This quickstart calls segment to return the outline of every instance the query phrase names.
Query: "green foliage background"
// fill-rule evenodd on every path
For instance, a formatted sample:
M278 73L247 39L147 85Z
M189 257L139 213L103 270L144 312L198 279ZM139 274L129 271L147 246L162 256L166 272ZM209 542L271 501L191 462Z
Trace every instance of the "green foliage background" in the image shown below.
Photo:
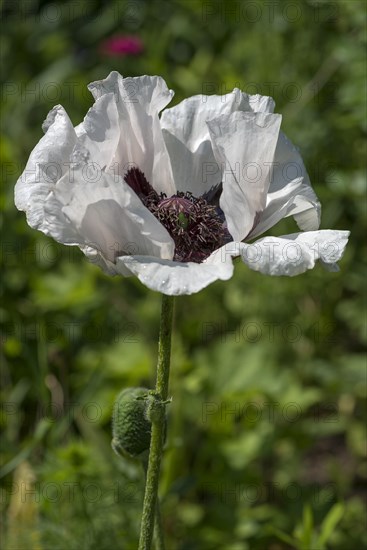
M77 250L60 246L27 226L25 216L14 209L12 189L41 133L41 124L52 105L62 103L76 126L93 102L85 86L115 69L125 75L160 74L176 93L174 103L190 95L206 92L225 93L237 86L250 93L272 94L283 117L283 128L300 149L323 207L322 228L349 229L352 235L339 273L329 274L320 267L295 278L267 278L238 264L232 281L215 283L197 295L177 299L169 414L169 431L162 474L161 499L169 550L280 550L289 548L346 550L366 547L365 502L366 490L365 369L364 264L366 224L365 207L365 85L366 5L364 1L220 2L199 0L86 2L73 0L62 2L32 1L3 4L2 63L3 71L2 160L3 262L2 343L2 541L6 549L136 549L143 492L143 474L135 463L121 460L110 451L110 418L113 401L119 390L130 385L153 386L161 298L133 279L107 278ZM141 37L145 50L139 57L106 57L99 47L104 38L117 34L132 34ZM292 219L283 220L272 232L279 235L297 230Z

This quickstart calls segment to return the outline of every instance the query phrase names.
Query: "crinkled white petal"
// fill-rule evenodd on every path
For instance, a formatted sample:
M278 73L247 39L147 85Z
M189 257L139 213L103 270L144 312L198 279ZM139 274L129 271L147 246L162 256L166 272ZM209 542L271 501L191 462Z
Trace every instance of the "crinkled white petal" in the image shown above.
M102 170L107 169L111 166L120 138L119 117L114 94L108 93L97 99L94 104L87 113L82 123L78 125L75 129L80 147L88 152L90 161L96 163Z
M227 280L232 277L234 268L232 258L239 254L238 247L233 243L229 243L211 254L203 263L183 262L184 263L158 259L153 257L145 256L124 256L116 258L117 269L128 269L139 278L142 283L149 288L167 295L186 295L198 292L212 283L217 280Z
M161 126L186 145L190 151L195 152L201 145L203 141L211 141L206 123L207 121L225 114L229 114L238 110L244 110L246 104L244 101L242 92L236 89L232 92L224 95L196 95L189 98L185 99L175 106L164 110L161 116Z
M72 123L62 106L58 105L50 111L43 126L45 134L33 150L24 171L17 181L15 188L15 204L18 209L26 212L28 225L45 232L45 223L44 206L46 198L58 180L65 174L69 167L69 160L77 139Z
M196 95L184 100L174 107L164 110L161 116L161 124L165 141L170 157L177 191L190 192L197 196L201 196L211 188L219 184L221 180L221 172L214 156L206 121L224 114L229 114L238 109L243 102L240 90L236 90L232 93L221 95Z
M105 259L113 263L117 255L126 254L146 254L168 259L172 259L174 252L174 243L167 231L142 203L132 189L119 177L114 177L102 171L91 172L88 165L80 164L71 172L63 177L55 187L49 203L50 208L59 204L57 211L61 210L68 222L79 236L79 242L82 246L97 250ZM66 243L67 232L68 226L56 223L50 228L50 233L56 240Z
M251 244L241 243L241 259L249 268L267 275L277 276L281 275L294 276L313 268L317 259L330 270L334 271L338 269L337 264L344 252L349 236L349 231L327 230L321 230L287 235L280 237L265 237Z
M249 95L248 97L250 109L254 112L274 113L275 103L272 97L266 96L261 96L259 93L254 95Z
M303 181L293 201L288 208L285 216L293 215L300 229L307 231L317 230L320 224L321 206L315 193L311 185L309 177L299 152L286 136L280 131L274 158L274 167L271 184L269 190L269 199L271 200L273 194L277 193L276 197L279 198L279 191L283 190L284 194L284 202L288 201L287 197L289 193L288 186L291 186L294 179L302 177Z
M296 178L284 188L267 194L266 200L267 200L265 209L260 213L252 231L250 233L246 238L247 241L260 235L272 227L288 214L288 212L293 206L296 195L299 193L303 182L303 178Z
M274 107L273 98L257 95L248 95L235 88L231 93L220 95L197 95L186 99L174 107L164 110L161 116L161 123L164 137L170 157L176 186L179 191L190 192L197 196L201 196L220 183L222 174L219 166L214 156L208 128L206 122L219 117L237 111L253 111L272 112Z
M121 135L117 150L113 160L119 165L119 175L124 176L127 170L133 166L138 167L145 175L150 184L159 192L163 192L170 196L175 193L175 189L170 161L163 137L158 114L171 100L174 94L172 90L168 89L164 80L157 76L146 76L130 78L124 78L114 70L106 79L89 84L88 88L96 99L110 93L114 94L119 116L120 133Z
M80 248L87 258L89 262L97 266L102 269L104 273L111 276L120 275L127 277L134 275L126 268L121 270L121 266L118 270L115 263L110 261L103 256L100 251L92 247L83 245L85 246L80 246Z
M203 140L198 149L193 152L173 134L163 128L163 134L170 157L173 171L173 175L177 191L190 192L195 196L200 196L219 184L221 176L219 167L213 155L211 144L209 140Z
M222 174L223 191L220 200L220 206L225 215L229 231L235 241L242 241L251 231L256 220L256 215L263 211L266 205L266 196L270 185L271 169L281 121L281 115L264 113L235 112L228 116L223 116L208 122L215 156L221 166Z

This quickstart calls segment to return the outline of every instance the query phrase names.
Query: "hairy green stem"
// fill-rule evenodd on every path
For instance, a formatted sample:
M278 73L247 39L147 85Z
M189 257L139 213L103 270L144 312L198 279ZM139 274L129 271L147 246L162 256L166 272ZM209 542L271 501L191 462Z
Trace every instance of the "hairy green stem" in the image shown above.
M162 295L162 303L158 354L157 375L156 380L154 410L152 409L151 419L152 425L148 464L142 517L139 544L139 550L149 550L151 549L158 498L158 488L160 468L163 450L165 430L165 405L167 401L169 377L173 310L174 298L166 295ZM156 531L156 539L162 539L158 525Z
M157 495L156 507L156 511L154 529L154 546L155 550L165 550L164 536L161 516L160 507L159 497ZM145 477L145 482L147 478L148 460L148 455L142 461Z

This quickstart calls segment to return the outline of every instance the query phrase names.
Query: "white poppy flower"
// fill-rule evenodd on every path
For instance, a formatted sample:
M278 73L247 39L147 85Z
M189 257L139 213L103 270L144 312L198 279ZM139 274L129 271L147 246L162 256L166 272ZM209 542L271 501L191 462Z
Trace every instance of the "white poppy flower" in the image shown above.
M26 212L28 224L64 244L78 246L88 258L110 274L135 275L149 288L170 295L191 294L199 291L217 279L226 280L233 275L233 258L239 256L251 269L272 275L296 275L313 267L317 258L331 270L337 270L336 262L341 258L349 235L348 231L319 230L320 207L299 153L280 130L281 116L273 113L274 103L270 97L250 96L237 89L223 96L194 96L159 114L174 96L162 78L155 76L125 78L113 71L105 80L93 82L88 87L96 100L82 122L75 129L62 106L52 108L43 126L45 134L33 151L15 189L15 201L17 208ZM292 215L303 232L278 237L265 237L251 244L247 242L269 229L282 218Z

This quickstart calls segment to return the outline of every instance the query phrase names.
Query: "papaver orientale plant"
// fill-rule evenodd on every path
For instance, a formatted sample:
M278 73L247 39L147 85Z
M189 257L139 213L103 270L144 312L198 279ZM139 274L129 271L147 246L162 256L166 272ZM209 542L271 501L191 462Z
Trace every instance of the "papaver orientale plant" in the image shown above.
M150 550L155 531L157 549L164 549L157 494L160 467L166 430L165 408L167 404L174 295L196 293L217 279L226 280L233 275L233 258L238 257L250 268L271 275L297 275L314 266L317 259L330 270L336 270L348 239L349 231L319 230L320 206L299 153L280 130L281 116L273 113L274 103L270 97L248 95L237 89L223 96L194 96L161 113L173 96L161 77L124 78L115 71L105 79L88 85L96 101L82 121L75 129L62 106L52 108L43 126L45 134L33 151L15 189L15 205L26 212L29 225L67 245L78 246L88 258L110 275L136 275L146 286L163 294L156 385L154 391L144 388L127 388L117 397L113 415L112 447L119 455L133 457L142 461L146 474L146 483L140 535L139 550ZM285 216L293 216L301 232L279 237L266 237L253 241Z

